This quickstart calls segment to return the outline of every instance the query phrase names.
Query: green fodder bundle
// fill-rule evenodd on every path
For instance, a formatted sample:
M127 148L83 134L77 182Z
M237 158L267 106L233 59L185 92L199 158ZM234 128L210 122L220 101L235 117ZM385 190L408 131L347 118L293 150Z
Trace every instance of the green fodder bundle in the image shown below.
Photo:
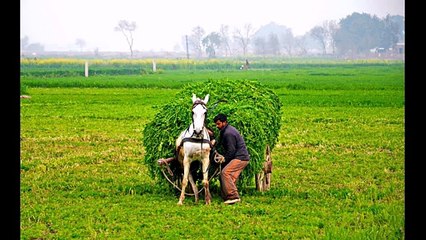
M166 181L156 161L161 158L173 157L176 139L182 131L188 127L192 120L192 102L191 98L193 93L203 100L206 94L210 94L206 124L209 128L213 129L218 139L220 133L212 119L219 113L227 114L229 124L234 126L242 135L245 140L251 159L249 164L240 176L239 186L247 186L254 182L255 174L260 173L265 159L265 149L268 144L272 151L276 143L281 125L281 103L278 97L274 92L257 81L245 80L233 80L224 79L220 80L210 80L203 82L188 84L176 96L172 101L159 108L157 113L152 121L146 125L143 131L143 144L145 148L145 154L144 163L148 166L151 177L158 179L162 182ZM174 168L178 165L170 165Z

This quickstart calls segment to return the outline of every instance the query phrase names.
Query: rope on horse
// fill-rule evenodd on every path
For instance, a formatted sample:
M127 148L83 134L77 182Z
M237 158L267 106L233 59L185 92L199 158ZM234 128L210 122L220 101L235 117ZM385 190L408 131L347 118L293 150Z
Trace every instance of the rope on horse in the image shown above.
M161 169L161 170L164 176L167 180L173 186L178 190L181 191L181 187L180 189L174 182L173 183L167 175L164 170L164 168ZM218 172L220 175L221 167L220 165L212 175L209 180L210 182L210 180L218 175ZM185 190L185 195L188 196L193 196L196 194L192 193L186 193L186 191ZM202 192L203 189L204 191L204 185L198 192L198 194Z
M215 163L219 164L219 166L211 176L210 175L209 181L210 183L210 180L218 175L220 175L221 171L221 163L225 162L224 161L224 157L218 153L216 151L214 159ZM164 170L164 167L162 167L161 170L164 176L170 184L177 189L177 190L182 191L180 187L178 186L172 181L170 179L167 175ZM195 193L186 193L186 191L185 190L185 195L188 196L195 196ZM204 189L204 185L198 192L197 194L201 193Z

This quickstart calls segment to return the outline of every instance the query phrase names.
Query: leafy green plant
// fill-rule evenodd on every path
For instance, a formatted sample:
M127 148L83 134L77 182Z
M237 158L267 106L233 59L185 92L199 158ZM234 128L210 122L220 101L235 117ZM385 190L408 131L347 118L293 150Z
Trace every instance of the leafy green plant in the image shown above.
M217 136L219 134L212 119L219 113L227 114L229 123L237 128L244 137L248 150L251 156L250 163L240 176L241 185L250 185L254 179L255 174L260 173L265 160L264 155L267 144L272 150L276 144L281 125L281 101L273 91L256 81L223 79L221 80L209 80L205 82L189 84L181 91L177 94L175 99L160 108L152 121L145 126L143 133L143 143L146 150L145 161L154 178L162 176L157 163L157 159L173 156L173 151L175 148L175 141L177 137L191 122L191 98L193 93L203 98L205 95L210 94L210 98L208 106L207 126L216 131Z

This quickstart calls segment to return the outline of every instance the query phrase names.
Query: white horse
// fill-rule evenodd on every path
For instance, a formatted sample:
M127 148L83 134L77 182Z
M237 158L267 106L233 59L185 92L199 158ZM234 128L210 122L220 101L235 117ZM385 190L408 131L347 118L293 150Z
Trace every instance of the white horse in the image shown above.
M206 204L211 204L211 195L209 189L208 171L210 162L209 157L211 148L209 135L205 126L205 122L207 111L206 105L209 99L209 93L205 96L204 100L198 99L194 93L191 98L193 103L192 110L192 122L187 129L180 134L176 141L177 158L183 169L183 175L180 198L179 197L178 205L182 205L185 197L185 190L189 180L195 194L195 201L198 202L198 190L193 178L192 174L190 174L190 166L193 161L200 161L202 166L203 179L202 181L205 192L205 200Z

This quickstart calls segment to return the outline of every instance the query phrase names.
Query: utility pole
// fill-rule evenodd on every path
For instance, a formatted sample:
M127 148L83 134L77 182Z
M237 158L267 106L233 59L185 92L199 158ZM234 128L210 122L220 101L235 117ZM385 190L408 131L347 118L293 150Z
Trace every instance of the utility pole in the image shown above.
M89 75L89 70L88 61L85 61L85 77L87 78Z

